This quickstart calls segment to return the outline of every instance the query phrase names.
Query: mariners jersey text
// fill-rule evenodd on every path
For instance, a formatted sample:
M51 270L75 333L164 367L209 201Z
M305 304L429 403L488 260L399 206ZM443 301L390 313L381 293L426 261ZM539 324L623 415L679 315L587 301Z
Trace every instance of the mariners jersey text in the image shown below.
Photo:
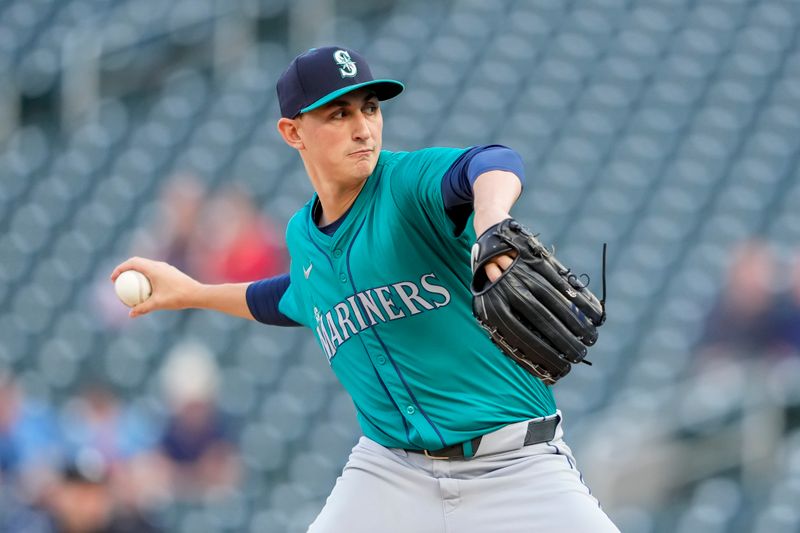
M449 304L451 300L450 292L439 281L434 273L427 273L415 281L402 281L361 291L349 296L323 314L315 307L314 312L317 324L315 332L322 347L329 361L334 357L339 347L352 337L373 326L434 310Z

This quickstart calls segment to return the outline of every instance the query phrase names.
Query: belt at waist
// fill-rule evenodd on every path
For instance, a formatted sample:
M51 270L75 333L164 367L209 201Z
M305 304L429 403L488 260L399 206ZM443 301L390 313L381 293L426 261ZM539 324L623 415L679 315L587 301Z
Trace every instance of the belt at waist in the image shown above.
M483 439L491 438L491 433L464 442L445 447L437 450L417 450L407 449L408 452L423 454L432 459L460 459L473 457L476 453ZM557 427L561 417L557 414L554 418L532 420L528 423L525 438L523 442L523 446L545 443L554 439Z

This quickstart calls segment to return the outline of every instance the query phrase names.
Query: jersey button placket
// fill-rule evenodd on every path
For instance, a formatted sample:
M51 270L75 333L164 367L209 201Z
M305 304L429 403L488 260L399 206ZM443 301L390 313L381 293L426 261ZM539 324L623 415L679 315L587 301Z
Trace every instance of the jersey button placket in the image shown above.
M339 277L340 282L343 283L347 283L347 276L343 273L341 273Z
M334 258L340 258L342 255L342 250L340 249L335 249L332 254Z
M413 415L416 413L416 409L414 406L410 405L406 407L406 413L409 415Z

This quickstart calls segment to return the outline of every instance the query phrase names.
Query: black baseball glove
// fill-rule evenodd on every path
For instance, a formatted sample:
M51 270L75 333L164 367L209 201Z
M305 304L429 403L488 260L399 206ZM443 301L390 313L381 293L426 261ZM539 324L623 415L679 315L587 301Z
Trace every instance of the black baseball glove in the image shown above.
M569 372L571 365L586 361L587 348L597 341L597 329L605 320L605 297L600 301L576 275L562 265L540 241L516 220L507 219L486 230L477 240L472 249L472 279L473 312L480 323L490 334L494 343L524 368L548 384L553 384ZM494 283L488 280L484 267L491 259L502 254L515 255L513 262Z

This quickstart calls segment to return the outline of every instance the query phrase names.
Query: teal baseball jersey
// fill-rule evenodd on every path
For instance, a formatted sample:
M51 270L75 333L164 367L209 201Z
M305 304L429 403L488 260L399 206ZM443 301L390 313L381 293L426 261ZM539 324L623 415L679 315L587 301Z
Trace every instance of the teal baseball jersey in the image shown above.
M433 450L469 440L512 423L553 414L557 409L550 389L498 350L472 315L470 248L476 238L470 222L460 234L444 210L441 188L442 176L464 150L447 148L430 148L413 152L382 151L373 174L367 180L342 224L330 237L318 229L311 215L316 195L288 222L286 240L291 258L290 285L278 304L282 314L311 329L340 382L352 397L364 435L387 447Z

